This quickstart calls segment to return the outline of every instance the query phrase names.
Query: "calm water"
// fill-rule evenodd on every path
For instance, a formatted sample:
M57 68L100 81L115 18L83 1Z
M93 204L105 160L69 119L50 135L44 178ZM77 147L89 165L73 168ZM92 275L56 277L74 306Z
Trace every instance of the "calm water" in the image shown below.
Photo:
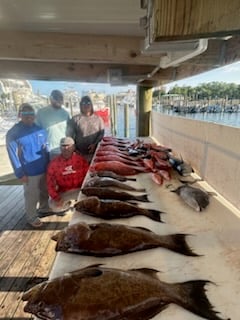
M183 113L179 114L171 111L169 112L162 112L173 116L182 117L198 120L211 122L224 125L236 127L240 128L240 112L230 113L203 113Z
M124 137L125 136L124 123L124 107L119 106L117 109L117 117L116 136L120 137ZM136 136L136 112L135 108L129 108L129 126L128 130L129 134L129 138L135 138Z
M219 124L240 128L240 112L232 113L198 113L180 114L171 111L167 112L161 112L175 117L181 117L198 120L202 121L206 121ZM129 108L129 137L132 138L136 137L136 113L135 108ZM124 137L125 132L124 131L124 108L119 107L117 110L118 115L117 120L118 118L117 127L117 133L116 135L120 137Z

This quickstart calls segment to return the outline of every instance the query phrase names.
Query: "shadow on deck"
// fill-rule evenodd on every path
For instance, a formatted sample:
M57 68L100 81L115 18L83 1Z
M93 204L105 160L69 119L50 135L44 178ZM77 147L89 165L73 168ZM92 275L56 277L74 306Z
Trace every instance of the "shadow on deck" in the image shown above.
M55 250L55 242L51 240L51 236L58 230L63 229L68 223L71 218L71 210L67 214L63 216L52 215L41 219L44 223L42 228L34 229L27 225L24 213L24 209L23 190L22 186L16 185L1 185L0 188L0 319L6 319L23 320L32 319L31 315L23 312L24 303L21 299L22 293L34 285L47 279L56 255Z

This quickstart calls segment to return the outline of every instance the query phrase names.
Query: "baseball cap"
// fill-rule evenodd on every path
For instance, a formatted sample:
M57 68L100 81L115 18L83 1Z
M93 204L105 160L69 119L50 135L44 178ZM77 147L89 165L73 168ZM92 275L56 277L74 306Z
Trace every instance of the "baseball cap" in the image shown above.
M75 143L73 139L74 138L69 137L65 137L60 140L60 144L61 146L64 145L74 145Z

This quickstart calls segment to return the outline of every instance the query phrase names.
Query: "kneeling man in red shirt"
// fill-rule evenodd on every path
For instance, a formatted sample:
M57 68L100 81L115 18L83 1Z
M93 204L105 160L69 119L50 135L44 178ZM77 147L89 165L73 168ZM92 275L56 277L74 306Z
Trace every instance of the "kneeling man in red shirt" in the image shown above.
M80 155L75 152L75 147L74 140L70 137L65 137L60 140L60 146L61 154L53 159L49 164L47 172L47 185L48 191L50 198L49 205L54 212L58 212L67 210L69 206L70 200L76 200L86 174L88 170L89 166L88 162Z

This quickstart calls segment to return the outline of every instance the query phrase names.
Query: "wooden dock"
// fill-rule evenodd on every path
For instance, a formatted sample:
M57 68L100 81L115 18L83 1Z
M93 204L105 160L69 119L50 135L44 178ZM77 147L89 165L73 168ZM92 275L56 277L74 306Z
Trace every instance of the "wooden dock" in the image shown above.
M23 311L24 304L21 298L23 292L37 283L47 279L55 258L55 242L51 240L51 235L68 225L68 223L71 218L71 211L67 212L65 216L60 216L54 215L42 218L44 223L42 227L38 229L34 229L27 225L24 213L23 186L0 186L0 320L21 320L32 319L31 315Z

